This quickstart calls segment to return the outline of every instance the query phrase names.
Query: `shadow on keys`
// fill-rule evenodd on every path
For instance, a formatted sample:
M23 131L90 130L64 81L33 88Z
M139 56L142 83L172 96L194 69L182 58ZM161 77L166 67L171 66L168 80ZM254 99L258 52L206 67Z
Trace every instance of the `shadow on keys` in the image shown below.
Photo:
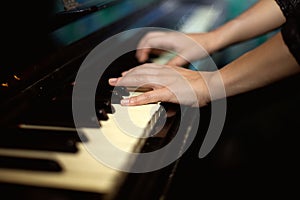
M72 111L72 93L75 79L67 79L66 83L50 89L40 95L31 98L30 105L15 117L14 121L2 127L3 136L0 142L0 189L11 198L34 199L47 199L51 200L58 199L124 199L127 195L129 199L139 199L140 195L144 195L143 199L157 197L161 194L170 173L172 166L157 172L136 175L114 169L98 161L86 146L92 143L98 146L100 151L109 152L109 146L94 138L98 134L102 134L120 149L129 152L147 152L160 148L170 140L173 133L170 129L177 129L173 125L179 116L174 115L166 116L165 110L168 106L159 103L133 107L124 107L119 105L119 100L125 97L138 94L137 90L132 92L123 87L107 87L108 74L120 73L109 67L106 73L100 81L95 98L95 107L96 119L92 116L80 124L77 130L74 125ZM135 137L130 136L123 129L119 127L118 120L128 118L135 123L135 128L131 130ZM136 60L132 59L133 51L116 61L111 66L118 65L126 59L127 66L136 65ZM112 154L111 157L117 157L119 168L133 165L134 161L127 157L123 157ZM147 184L143 184L144 188L142 193L135 193L136 189L141 187L141 180L153 180ZM161 129L160 134L148 138L140 138L150 134ZM168 110L179 114L176 106L170 106ZM153 187L152 183L160 181L161 187ZM167 126L163 123L167 117ZM84 98L78 100L84 102Z
M101 151L109 151L108 147L100 141L95 141L93 137L97 134L104 134L112 143L120 148L130 152L138 152L143 145L143 141L137 138L126 135L122 130L118 128L117 120L123 117L119 115L125 112L134 119L138 128L132 131L139 137L151 130L155 124L154 120L158 120L161 107L159 104L153 104L137 107L133 107L128 109L106 99L96 100L97 121L99 126L90 127L84 123L80 125L78 134L73 123L70 97L66 91L63 96L59 96L48 101L37 104L31 109L18 118L18 127L5 128L3 131L8 133L0 140L0 159L1 189L11 197L16 197L26 199L39 199L43 198L50 199L98 199L107 198L106 195L114 195L126 177L126 173L119 171L107 166L96 160L94 156L88 150L85 145L92 142L99 146ZM131 94L122 88L111 93L120 101L120 95L125 96ZM120 167L131 164L131 161L125 157L118 157ZM111 155L113 158L117 155Z

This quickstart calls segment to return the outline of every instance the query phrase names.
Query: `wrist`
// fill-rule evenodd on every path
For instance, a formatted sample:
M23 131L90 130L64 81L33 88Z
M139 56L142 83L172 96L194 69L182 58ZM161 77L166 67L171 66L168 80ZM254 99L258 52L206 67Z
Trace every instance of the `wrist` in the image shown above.
M215 70L217 71L210 72L206 79L207 88L208 92L209 100L212 101L224 98L228 95L226 95L225 85L221 74L219 70Z
M214 72L198 72L196 73L200 73L200 78L197 79L197 84L195 84L195 88L194 88L197 95L198 101L198 103L200 107L204 106L208 104L212 101L222 98L226 96L224 87L223 82L218 71Z
M224 25L208 33L212 36L209 37L212 38L212 47L214 51L217 51L222 49L239 41L240 35L237 35L237 33L239 33L240 26L241 26L239 21L237 19L233 19Z
M225 41L224 34L223 36L222 30L218 29L214 30L208 33L209 35L210 41L211 41L209 45L210 47L210 53L213 53L222 49L225 45L224 46Z

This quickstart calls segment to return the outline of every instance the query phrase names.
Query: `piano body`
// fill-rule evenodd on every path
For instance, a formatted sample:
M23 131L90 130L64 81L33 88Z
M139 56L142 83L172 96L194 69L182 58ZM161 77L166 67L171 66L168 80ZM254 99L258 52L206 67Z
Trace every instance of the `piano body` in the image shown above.
M139 136L159 130L155 136L144 138L133 138L123 133L113 119L124 109L116 102L111 102L111 96L128 95L128 91L118 88L117 92L107 84L107 78L117 76L123 71L139 64L134 57L134 52L130 52L114 61L104 74L97 89L95 102L99 127L81 127L80 131L76 132L70 109L70 98L77 71L88 54L100 43L112 36L126 30L142 27L159 27L182 31L206 31L222 21L225 1L213 0L154 0L144 1L134 0L45 1L31 0L14 6L15 2L4 2L5 7L11 9L10 15L1 17L4 28L1 33L1 44L5 52L1 59L1 86L0 123L1 127L0 154L0 190L2 195L13 199L78 200L76 199L133 200L137 199L150 200L160 199L171 200L184 198L224 196L233 197L238 190L251 195L266 194L270 196L280 194L295 194L295 185L289 181L297 179L299 174L297 164L299 150L295 133L299 131L298 114L299 93L294 94L299 84L299 77L292 77L271 86L227 99L227 108L226 119L220 139L211 153L199 160L198 153L209 124L211 111L209 106L200 109L201 118L200 127L193 117L195 109L186 107L183 111L178 109L178 105L166 104L154 104L132 108L128 111L133 121L139 121L140 129L131 131ZM147 153L161 148L173 139L180 122L186 124L187 130L182 139L182 147L191 130L198 128L196 137L187 151L171 164L160 169L143 173L132 173L115 169L106 165L95 158L86 146L93 142L103 152L109 151L101 141L93 139L99 129L120 148L130 152ZM139 163L124 157L118 157L119 165L134 166ZM149 167L164 160L166 155L162 155L158 159L147 161L144 165ZM127 43L125 38L119 45ZM180 155L180 148L174 151Z
M177 1L155 0L146 1L132 0L57 1L34 1L21 3L15 8L13 2L7 2L4 6L15 9L10 14L11 21L2 20L5 27L1 37L1 42L6 50L1 63L1 115L0 120L3 136L0 143L0 190L10 198L35 199L129 199L160 199L166 194L177 165L177 161L161 169L143 173L135 173L125 172L106 165L96 159L87 147L92 143L101 151L108 152L110 147L95 138L99 130L114 144L125 151L143 153L149 152L160 148L171 140L179 125L178 121L184 113L178 109L178 105L166 104L151 104L127 109L119 105L117 100L127 95L135 95L122 88L113 89L107 82L107 78L117 76L123 71L139 64L134 56L134 52L130 52L114 61L106 70L97 87L96 102L96 119L98 126L94 127L84 124L76 131L71 109L72 95L76 75L82 63L91 50L106 39L123 31L141 27L159 27L185 31L207 31L217 20L218 14L216 4L211 1ZM132 121L138 121L137 128L130 129L138 138L125 135L113 119L129 116ZM112 158L117 157L118 166L133 166L137 163L129 157L110 154ZM143 164L151 169L152 164L160 161L165 155ZM205 22L195 25L194 21L199 17L208 18ZM159 130L154 137L139 138L145 133L150 134ZM193 117L189 116L184 120L188 123L193 122ZM118 42L120 46L126 44L126 39ZM124 116L119 114L125 111L129 113ZM107 53L113 53L113 49L108 49ZM111 100L117 98L116 103ZM127 37L139 37L135 35Z

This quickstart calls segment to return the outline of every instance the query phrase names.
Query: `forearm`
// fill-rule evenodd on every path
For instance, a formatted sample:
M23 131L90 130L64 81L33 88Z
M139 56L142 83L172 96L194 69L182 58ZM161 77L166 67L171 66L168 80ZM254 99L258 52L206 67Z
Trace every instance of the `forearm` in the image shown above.
M211 33L215 39L214 41L215 45L214 49L218 50L232 44L240 42L261 35L265 33L273 30L281 26L285 22L285 18L280 8L277 3L273 0L260 0L247 10L237 17L214 30Z
M289 76L300 72L300 67L297 62L288 49L282 38L281 32L276 34L276 35L266 42L260 46L249 52L245 54L239 58L225 66L221 69L219 71L225 86L226 96L231 96L265 86L269 84Z

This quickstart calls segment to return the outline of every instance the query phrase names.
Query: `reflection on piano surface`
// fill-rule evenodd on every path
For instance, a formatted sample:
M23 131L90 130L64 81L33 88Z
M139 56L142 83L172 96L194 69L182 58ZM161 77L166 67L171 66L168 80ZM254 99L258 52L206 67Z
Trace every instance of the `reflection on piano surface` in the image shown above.
M190 31L195 30L190 24L196 18L203 17L211 19L211 25L217 18L213 2L203 1L198 2L188 1L177 1L155 0L147 1L130 0L119 1L115 0L75 1L80 4L63 5L61 1L48 1L42 2L33 0L25 3L12 14L15 20L7 26L1 38L6 49L4 58L1 62L1 114L0 121L3 134L0 143L0 189L13 198L34 199L158 199L165 195L177 162L158 171L141 174L127 173L105 165L95 158L92 152L87 149L85 145L93 143L102 151L109 151L104 143L94 138L100 130L114 145L128 152L149 152L161 147L170 141L178 125L176 122L182 114L176 105L159 103L135 107L125 108L118 104L118 99L135 94L123 87L113 88L107 84L107 79L139 64L131 52L119 58L111 64L99 82L95 100L95 110L97 119L89 118L99 126L91 127L84 122L77 131L73 121L71 102L72 92L77 71L88 53L98 44L107 38L127 29L149 26L153 26L185 31L189 27ZM129 117L136 125L127 128L131 133L127 135L114 118L125 118ZM134 165L134 160L118 156L118 166ZM209 24L197 24L198 31L205 31L209 28ZM152 137L144 137L150 135L159 130L158 134ZM122 116L124 108L128 112L126 116ZM14 4L8 2L6 6L11 8ZM187 117L187 121L192 122L192 117ZM35 17L27 17L29 12ZM151 166L152 161L144 164ZM120 46L126 41L120 41ZM117 156L112 154L113 158Z

